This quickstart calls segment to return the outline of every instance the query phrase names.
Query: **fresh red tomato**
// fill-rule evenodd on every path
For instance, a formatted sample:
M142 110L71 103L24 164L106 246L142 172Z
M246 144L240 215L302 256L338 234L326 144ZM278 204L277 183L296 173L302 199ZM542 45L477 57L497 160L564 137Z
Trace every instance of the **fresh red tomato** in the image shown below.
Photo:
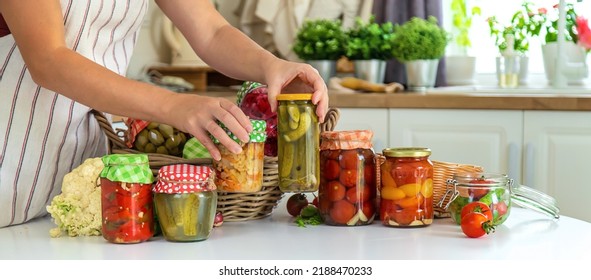
M476 178L478 179L474 179L469 182L472 185L476 185L474 186L469 188L468 191L470 197L474 200L478 200L487 194L490 190L490 188L486 185L495 183L494 181L485 179L483 178Z
M504 201L500 201L500 202L491 204L493 208L492 210L493 216L498 217L500 217L506 214L508 210L508 206L507 205Z
M477 238L490 233L494 232L494 227L491 220L488 219L488 217L481 213L477 212L470 212L464 216L461 220L461 229L465 235L471 238Z
M463 218L466 214L474 212L482 213L483 214L491 221L493 220L493 213L489 207L489 206L482 202L478 201L474 201L465 205L461 210L461 216L459 217Z

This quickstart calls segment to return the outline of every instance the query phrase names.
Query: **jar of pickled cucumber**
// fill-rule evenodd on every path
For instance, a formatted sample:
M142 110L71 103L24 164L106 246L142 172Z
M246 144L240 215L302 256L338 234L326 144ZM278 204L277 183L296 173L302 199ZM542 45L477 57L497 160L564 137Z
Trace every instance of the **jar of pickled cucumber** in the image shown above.
M375 202L377 189L375 179L376 170L375 159L372 143L373 132L369 130L355 130L351 131L327 131L321 133L320 160L320 183L318 193L318 200L319 210L325 224L341 226L349 226L366 225L373 222L376 211Z
M263 181L264 153L264 147L266 139L266 122L263 120L250 120L253 128L250 134L250 139L248 143L243 143L226 128L222 126L233 140L242 145L242 152L238 154L233 153L215 139L214 140L221 154L221 160L212 162L216 173L215 181L218 191L225 192L239 192L246 193L257 192L262 189Z
M380 217L384 225L396 227L406 227L425 226L430 225L433 221L433 165L429 158L431 154L431 150L427 148L413 147L403 147L401 148L392 148L384 149L383 152L385 159L380 168L381 173L380 202Z
M149 240L154 234L155 226L154 222L152 184L154 179L149 164L147 154L113 154L102 157L104 167L100 175L101 188L102 232L103 237L108 241L114 243L138 243Z
M312 94L281 94L276 98L279 102L278 109L278 157L279 187L284 192L314 192L318 190L319 182L319 130L318 119L316 115L316 106L311 102Z
M217 196L216 187L211 178L212 172L211 168L207 166L198 166L186 164L179 164L175 165L164 166L159 169L157 182L154 186L154 204L159 224L165 239L169 241L182 242L200 241L209 238L213 226L217 204Z

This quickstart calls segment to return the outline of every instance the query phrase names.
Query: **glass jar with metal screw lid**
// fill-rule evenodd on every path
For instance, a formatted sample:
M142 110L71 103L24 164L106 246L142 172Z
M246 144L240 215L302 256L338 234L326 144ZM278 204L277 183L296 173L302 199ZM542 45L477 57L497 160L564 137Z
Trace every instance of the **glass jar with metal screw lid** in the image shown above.
M384 148L383 153L385 160L381 165L380 210L380 218L385 226L401 227L429 226L433 221L433 165L429 158L431 154L431 150L427 148L418 147Z

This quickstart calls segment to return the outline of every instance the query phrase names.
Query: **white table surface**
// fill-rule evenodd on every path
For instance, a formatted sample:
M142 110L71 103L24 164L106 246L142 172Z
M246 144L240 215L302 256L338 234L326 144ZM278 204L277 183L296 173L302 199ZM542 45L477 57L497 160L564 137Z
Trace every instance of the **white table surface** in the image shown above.
M214 228L209 238L200 242L179 243L169 242L158 236L147 242L125 245L109 243L101 237L70 237L50 238L49 231L55 224L48 218L41 218L25 224L0 229L0 259L13 259L17 260L42 259L68 260L83 259L99 260L104 259L125 260L129 259L146 260L160 259L255 260L259 259L270 260L342 260L371 259L416 260L513 259L534 260L591 259L591 223L563 216L558 221L531 210L514 207L507 221L491 235L475 239L465 237L460 228L449 219L436 219L432 225L422 228L395 228L383 226L378 220L368 226L348 227L339 227L324 225L302 228L297 226L285 211L284 198L272 215L264 219L242 222L225 222L220 228Z

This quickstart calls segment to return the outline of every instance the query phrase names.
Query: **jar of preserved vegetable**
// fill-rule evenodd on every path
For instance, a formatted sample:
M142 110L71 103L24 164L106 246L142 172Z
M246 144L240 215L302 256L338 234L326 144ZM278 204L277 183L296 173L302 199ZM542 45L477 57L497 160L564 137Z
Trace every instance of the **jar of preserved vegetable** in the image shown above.
M221 160L212 162L216 173L215 181L218 191L227 192L238 192L247 193L260 191L262 189L263 181L264 153L264 147L266 139L266 122L263 120L250 120L253 128L250 134L250 141L247 143L241 143L239 139L225 128L229 136L238 143L242 145L242 152L238 154L233 153L215 139L214 140L221 154Z
M316 106L311 102L312 94L281 94L276 98L279 102L278 109L278 157L279 187L284 192L314 192L318 190L319 182L319 130L318 119L316 115Z
M320 160L320 183L318 193L318 200L319 210L325 224L332 225L347 226L366 225L373 222L376 210L375 204L376 190L375 175L376 171L375 158L372 143L373 132L369 130L356 130L352 131L327 131L321 133Z
M509 216L513 203L517 204L522 207L532 209L536 211L544 213L554 218L559 219L559 210L555 199L540 191L524 186L517 184L505 174L472 172L464 172L455 174L452 178L448 179L446 193L438 203L450 212L452 220L459 224L461 223L461 216L462 208L468 204L476 201L484 203L490 210L493 218L491 223L495 226L504 223ZM441 205L448 195L450 198L448 205Z
M154 200L155 208L161 230L166 240L179 242L200 241L208 238L213 227L217 204L217 196L216 187L211 177L212 169L207 166L198 166L186 164L178 164L174 165L164 166L159 169L157 182L154 186Z
M154 178L149 166L147 154L113 154L102 157L104 167L100 175L101 189L102 224L102 235L108 241L114 243L137 243L146 241L153 236L155 228L153 212L153 202L152 185Z
M413 147L403 147L401 148L394 148L384 149L383 152L385 159L380 168L381 173L380 202L380 217L384 225L396 227L405 227L426 226L431 224L433 220L433 165L429 158L431 154L431 150L427 148Z

